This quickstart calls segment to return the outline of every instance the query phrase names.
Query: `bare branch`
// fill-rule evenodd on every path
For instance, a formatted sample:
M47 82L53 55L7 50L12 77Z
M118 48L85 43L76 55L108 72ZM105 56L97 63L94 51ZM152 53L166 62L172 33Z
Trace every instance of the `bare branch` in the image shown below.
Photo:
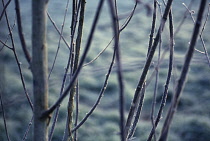
M201 31L200 35L199 35L202 45L203 46L206 58L207 61L210 68L210 61L208 53L206 48L205 43L202 36L204 30L207 22L208 20L209 15L210 11L210 7L208 4L208 11L206 17L206 19L202 28ZM195 20L193 16L194 11L193 13L193 11L188 8L190 7L188 7L184 4L183 4L190 14L192 20L195 25Z
M78 129L84 124L94 111L97 107L98 106L105 91L108 84L108 81L113 67L115 58L115 53L116 55L115 51L114 51L111 63L109 67L108 72L106 75L106 77L102 88L97 99L95 103L92 107L91 109L86 115L80 122L77 126L72 129L72 132L74 132Z
M50 107L47 111L43 112L43 113L41 117L41 118L45 118L46 117L54 111L57 106L61 103L68 94L69 91L72 87L80 72L82 68L82 66L84 62L90 47L92 40L96 25L97 25L98 20L102 7L104 0L100 0L97 10L96 15L94 19L93 24L91 29L90 34L88 38L87 43L85 47L85 49L79 64L78 67L77 71L75 73L72 77L69 84L66 89L62 95L55 103L55 104Z
M18 31L22 47L23 51L25 55L26 59L30 65L31 59L31 57L27 49L27 47L24 36L22 28L22 24L20 12L19 0L15 0L15 7L17 19Z
M118 76L119 90L119 103L120 121L120 131L121 141L125 141L124 122L125 118L124 108L124 87L122 71L121 60L120 50L119 45L119 32L120 34L119 28L119 24L117 15L117 11L116 0L114 2L114 4L112 0L108 0L112 19L112 21L114 34L115 40L114 48L116 49L116 54L117 72Z
M12 0L9 0L6 4L4 4L3 3L4 7L0 16L0 22L7 8L11 1Z
M35 117L32 117L25 132L24 136L22 140L23 141L25 141L27 138L27 136L29 132L31 125L32 127L33 118Z
M7 44L0 40L0 43L4 44L2 45L5 46L11 50L13 50L13 48L7 45ZM0 52L3 48L3 46L0 50Z
M1 109L3 117L4 126L6 133L7 140L10 141L10 137L8 131L6 118L4 108L2 96L2 94L0 91L0 97Z
M163 109L166 103L168 93L168 89L171 78L173 66L174 46L174 31L173 24L172 9L169 14L169 21L170 37L170 42L169 49L170 47L169 63L168 73L165 85L164 93L163 94L161 104L159 109L158 114L155 120L154 126L153 126L148 139L147 141L151 141L154 134L155 134L155 130L160 120L162 115Z
M157 46L160 39L161 34L164 28L165 23L167 19L168 14L170 10L171 6L173 0L169 0L166 7L161 23L159 27L158 33L156 35L153 45L150 50L149 54L147 58L147 60L143 69L143 71L140 79L135 92L133 100L131 104L131 105L128 116L125 128L125 134L127 137L130 128L131 126L132 120L138 104L139 102L140 97L140 93L145 82L146 77L153 57Z
M47 15L49 19L53 25L60 36L63 40L67 47L70 48L70 46L67 42L65 38L63 36L58 28L53 20L48 12L47 11Z
M21 80L25 94L30 106L33 112L33 105L31 100L28 94L25 83L24 78L22 72L21 65L20 67L21 63L19 61L16 51L14 41L12 32L10 24L8 18L7 13L5 10L5 14L7 26L9 31L9 35L12 42L12 48L14 49L12 49L16 62L18 66L19 73L21 78ZM4 1L2 0L3 5L4 7Z
M205 11L206 0L202 0L200 4L200 6L196 22L194 28L193 34L192 35L191 40L188 51L187 52L185 60L181 73L180 77L177 84L175 92L173 96L173 100L170 107L165 120L162 130L159 140L160 141L166 141L167 139L168 133L171 123L172 120L178 104L184 85L186 81L186 77L188 73L188 71L193 54L197 39L198 35L199 37L199 32L202 20L204 9Z

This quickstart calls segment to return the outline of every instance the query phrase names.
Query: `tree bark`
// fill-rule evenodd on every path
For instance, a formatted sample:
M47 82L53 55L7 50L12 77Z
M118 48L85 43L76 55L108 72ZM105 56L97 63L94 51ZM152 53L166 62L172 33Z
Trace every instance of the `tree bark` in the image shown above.
M48 139L48 118L40 118L41 114L48 108L48 78L47 80L48 72L47 54L46 33L46 17L47 1L45 0L33 0L32 3L32 63L33 83L34 105L34 125L33 134L34 132L33 139L35 141L47 141Z

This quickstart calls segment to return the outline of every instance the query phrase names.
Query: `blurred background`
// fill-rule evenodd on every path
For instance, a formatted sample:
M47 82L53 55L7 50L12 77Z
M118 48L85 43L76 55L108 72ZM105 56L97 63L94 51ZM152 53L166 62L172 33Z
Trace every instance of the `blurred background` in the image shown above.
M191 65L187 80L169 135L169 141L210 141L210 103L210 67L206 58L202 44L199 38ZM151 27L152 15L153 1L147 0L143 4L139 4L135 13L129 25L124 29L120 35L120 42L122 66L125 86L125 104L126 112L128 112L131 102L145 62L148 48L149 36ZM86 64L92 60L106 47L108 48L102 53L98 59L84 67L79 77L80 112L79 117L80 121L91 108L97 99L104 82L112 57L113 49L113 42L107 47L113 37L110 14L107 2L105 2L94 37L90 50L86 59ZM12 140L21 140L32 117L32 112L25 96L16 62L12 51L1 44L0 49L0 71L1 89L2 97L9 134ZM95 111L83 126L78 131L78 140L81 141L119 141L119 126L118 95L119 91L116 73L116 67L114 66L107 88L100 104ZM152 80L147 87L144 102L143 109L137 129L134 140L146 140L152 127L150 118L152 102L153 98L155 77L152 75L157 64L158 56L158 50L162 53L159 55L163 58L159 68L159 77L156 110L158 110L163 92L168 70L169 50L169 30L167 21L162 38L162 45L161 49L157 49L151 68L148 75L148 80ZM174 30L177 30L186 12L186 17L179 31L175 35L175 52L173 74L169 90L169 94L161 122L157 129L157 135L159 134L166 112L171 100L175 85L180 73L183 63L185 54L189 45L194 25L191 17L185 6L189 6L190 0L176 0L173 4L173 8ZM61 45L56 62L49 81L49 103L51 105L58 99L66 65L68 60L69 50L63 41ZM27 89L32 99L32 76L30 68L26 60L21 47L17 29L14 2L12 1L6 10L12 27L14 27L13 33L16 49L21 66ZM23 30L25 36L28 49L31 53L31 0L20 0ZM86 43L97 7L97 1L93 0L87 0L86 6L81 54ZM51 17L59 29L61 29L67 1L49 0L48 11ZM51 68L58 45L59 35L49 19L47 24L48 30L47 35L49 59L49 71ZM53 140L57 141L62 139L66 124L67 108L68 98L65 99L61 106ZM120 25L122 25L133 8L135 1L131 0L117 1ZM63 35L68 42L70 42L71 2L70 2ZM4 16L0 23L0 41L6 41L8 34L7 27ZM205 42L208 52L210 52L210 42L209 38L210 28L209 19L202 36ZM6 140L3 118L2 108L0 108L0 140ZM196 19L199 6L199 1L194 1L189 10L193 10L192 16ZM158 8L157 22L157 27L159 26L160 12L164 10L164 3L160 0L160 8ZM30 129L27 140L31 140L32 132ZM205 19L208 11L206 7L204 18ZM6 43L11 47L11 40ZM149 5L147 9L144 4Z

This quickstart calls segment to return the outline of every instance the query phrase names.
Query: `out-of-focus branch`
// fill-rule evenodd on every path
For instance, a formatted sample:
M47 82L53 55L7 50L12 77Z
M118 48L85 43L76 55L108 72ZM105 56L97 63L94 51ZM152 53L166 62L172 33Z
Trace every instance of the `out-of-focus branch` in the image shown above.
M173 66L174 50L174 31L173 24L172 9L169 14L169 22L170 38L170 42L169 47L170 51L169 60L169 65L167 77L165 85L164 93L163 94L161 104L159 109L158 114L155 120L154 126L153 126L147 141L151 141L154 134L155 137L155 130L161 118L164 106L165 106L167 98L169 85L171 78Z
M67 13L69 4L69 0L67 0L65 11L62 25L61 29L61 33L58 35L60 35L58 45L56 52L55 59L54 57L53 63L48 76L48 81L53 70L55 63L60 47L61 40L63 36L63 31L65 23ZM53 119L52 128L51 126L49 137L49 141L51 141L53 136L54 131L57 121L59 113L59 110L60 106L58 106L54 115ZM68 69L69 67L68 68L69 64L69 60L67 66L68 67L66 67L62 83L60 93L60 95L62 95L64 88L67 76ZM49 14L48 12L47 14L48 16L51 21L56 29L58 32L58 30L55 24L52 20L52 19Z
M22 28L22 24L20 10L19 0L15 0L15 7L17 19L18 31L18 32L20 39L23 51L25 55L26 59L30 65L31 59L31 57L27 49L27 47L24 36Z
M10 3L12 1L10 0L5 4L4 3L4 7L0 16L0 22L2 18L6 10L6 9Z
M176 88L175 93L174 91L173 99L165 120L161 133L159 140L160 141L166 141L167 139L168 134L171 123L175 112L183 89L186 81L186 79L190 65L191 60L194 52L194 50L198 36L199 36L200 27L202 22L202 19L206 4L206 0L202 0L200 4L199 10L196 22L195 23L194 30L191 39L190 43L189 48L186 55L185 62L184 62L180 77L179 78Z
M10 141L10 137L8 131L6 118L4 108L3 100L1 90L0 92L0 97L1 109L3 117L4 126L7 138L8 141Z
M125 128L125 134L127 137L130 128L131 126L132 121L138 105L140 97L140 93L142 89L145 82L146 77L153 57L157 46L159 42L161 34L164 28L165 23L167 19L168 14L170 10L171 6L173 0L168 0L168 2L162 19L160 24L159 29L154 40L153 46L151 48L144 67L143 70L143 71L138 84L134 95L133 101L132 101L128 116Z
M6 20L7 26L7 27L9 31L9 35L12 43L12 50L17 64L21 80L24 91L27 99L32 110L33 112L33 105L31 100L29 96L26 88L25 81L23 76L21 66L19 65L21 65L18 58L16 51L14 40L11 28L7 14L6 10L5 13ZM4 7L4 0L2 0L3 5Z
M120 121L119 125L120 127L120 131L121 141L125 141L124 123L125 119L124 104L124 87L122 71L121 60L120 50L119 45L119 35L120 33L119 28L119 24L117 12L116 0L113 2L112 0L108 0L109 4L111 15L113 27L114 36L115 38L115 42L114 47L116 51L116 55L117 71L119 86L119 103Z
M41 118L44 118L49 116L49 114L51 114L55 109L64 99L68 94L79 74L82 68L82 66L84 62L90 47L92 40L93 36L98 20L102 7L104 0L100 0L97 10L96 15L94 19L92 27L90 33L89 38L88 36L87 44L86 44L84 52L81 58L80 62L78 66L78 68L74 75L72 77L69 84L66 89L62 95L47 111L43 112L43 115L42 113Z

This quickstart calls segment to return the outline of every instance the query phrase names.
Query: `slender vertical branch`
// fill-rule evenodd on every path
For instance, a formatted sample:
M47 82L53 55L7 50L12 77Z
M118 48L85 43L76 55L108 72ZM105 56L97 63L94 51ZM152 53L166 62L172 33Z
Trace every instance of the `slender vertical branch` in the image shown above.
M2 92L0 90L0 99L1 107L3 118L4 126L6 133L7 140L10 141L10 138L7 126L6 115L5 114L3 102L2 96ZM1 90L1 86L0 88Z
M164 28L165 23L167 19L168 14L170 10L171 6L173 0L168 0L168 2L162 19L160 24L159 29L154 40L154 42L149 52L149 54L146 61L145 65L143 69L143 71L138 84L134 95L133 101L132 101L128 116L125 128L125 134L127 137L133 118L134 115L139 102L140 97L140 93L142 89L145 82L146 77L151 63L153 57L157 46L160 39L161 34Z
M90 34L88 38L87 43L85 47L85 49L80 61L79 66L78 64L78 68L74 75L73 75L69 84L63 94L48 110L44 111L43 112L41 117L44 117L42 118L49 116L49 114L51 114L55 109L64 99L68 94L68 93L72 87L78 76L82 68L82 66L84 62L90 47L94 33L98 20L102 7L104 0L100 0L97 10L93 23L92 27L91 28Z
M75 82L72 87L70 91L69 99L67 108L68 114L66 124L66 129L64 137L64 141L65 140L73 141L73 137L71 131L73 120L73 116L74 102L74 98L76 91L76 81L78 80L75 80ZM75 71L74 70L75 54L72 52L75 52L75 46L74 39L77 23L78 13L77 8L77 0L72 0L72 12L71 27L71 44L70 42L71 50L72 50L70 56L71 54L71 60L70 64L71 64L70 74L71 76L73 75ZM80 4L79 6L78 8L80 8ZM71 77L70 78L71 80Z
M27 138L27 136L29 132L33 122L34 117L32 117L25 132L24 135L24 136L22 140L23 141L25 141Z
M27 61L28 61L28 62L30 66L31 58L31 57L27 49L27 45L26 44L25 39L22 28L22 24L20 11L19 0L15 0L15 7L17 19L18 31L22 47L24 53Z
M81 0L81 7L79 19L78 32L76 40L75 53L75 57L74 64L73 73L75 73L78 68L79 59L80 53L81 44L83 32L84 19L85 11L86 0ZM79 104L78 106L79 100L79 91L78 93L79 89L79 83L77 79L77 82L75 84L75 89L74 89L76 97L76 110L75 121L74 126L77 126L79 110ZM74 140L76 141L77 139L77 132L75 132L74 135ZM71 130L68 131L71 132ZM72 102L73 104L73 101Z
M112 0L109 0L109 5L112 19L113 27L114 34L115 40L114 48L116 49L116 56L117 70L119 86L119 103L120 119L120 129L121 141L125 141L124 128L124 119L125 121L124 114L124 86L122 72L121 59L120 55L119 40L119 24L117 14L116 0L115 2L114 0L115 4L114 4Z
M151 111L151 122L153 127L155 126L154 121L154 117L156 102L157 88L159 76L159 70L160 58L160 54L161 44L162 46L161 42L161 38L160 40L159 47L158 62L156 68L155 66L156 77L154 89L153 99ZM153 16L152 27L150 35L150 39L149 43L148 54L149 52L149 51L152 45L153 40L153 36L155 28L156 22L157 4L157 1L155 0L154 1L153 3L154 7ZM156 137L154 135L154 141L156 141Z
M76 105L75 103L75 110L76 108L75 113L75 119L74 126L75 128L78 124L79 114L79 83L77 80L76 89L75 101ZM77 131L75 132L74 133L74 141L77 141L78 139L77 135Z
M12 49L15 59L15 60L17 64L21 80L24 91L27 99L32 110L33 112L33 105L31 100L28 94L26 87L24 78L22 72L21 65L18 58L16 51L14 40L11 27L9 21L7 14L7 13L5 10L5 15L6 19L7 27L9 31L9 36L11 40L12 44ZM4 7L4 1L2 0L2 3Z
M168 89L171 78L173 66L173 58L174 54L173 56L174 48L174 35L173 24L172 9L169 14L169 22L170 38L170 42L169 47L170 51L169 60L169 65L167 77L165 85L165 88L163 94L161 103L157 116L155 120L154 126L153 126L149 136L147 140L147 141L151 141L153 136L154 134L155 136L155 130L160 120L162 115L163 109L166 103L168 93Z
M130 139L132 138L134 134L137 127L138 122L141 114L142 106L143 108L144 97L146 89L146 82L145 82L142 87L142 89L140 93L140 98L136 113L135 113L133 122L131 128L130 126L130 130L127 138ZM150 33L149 43L147 55L148 56L153 43L153 38L155 30L156 24L156 12L157 2L158 1L154 0L153 4L154 6L153 16L152 25Z
M168 134L171 123L179 101L182 91L184 87L184 85L186 81L186 79L190 65L191 60L193 55L195 46L196 44L197 38L199 35L200 28L204 11L205 9L206 4L206 0L201 0L201 1L198 14L197 19L195 23L194 30L191 39L188 51L187 50L185 61L183 65L182 71L177 84L176 89L174 93L173 100L170 107L162 129L161 134L159 140L160 141L166 141L167 139Z

